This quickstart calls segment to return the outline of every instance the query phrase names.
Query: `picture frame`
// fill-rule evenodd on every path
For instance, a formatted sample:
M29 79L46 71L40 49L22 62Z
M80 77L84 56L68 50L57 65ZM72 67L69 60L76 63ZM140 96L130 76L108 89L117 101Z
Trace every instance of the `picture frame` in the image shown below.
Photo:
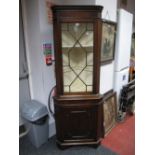
M117 112L117 107L116 92L115 92L112 90L110 90L110 91L105 94L104 93L103 100L103 120L104 136L105 136L109 133L116 124Z
M112 62L112 60L114 60L115 45L116 33L116 29L117 25L116 22L109 21L107 20L103 20L102 23L102 36L101 51L101 65Z

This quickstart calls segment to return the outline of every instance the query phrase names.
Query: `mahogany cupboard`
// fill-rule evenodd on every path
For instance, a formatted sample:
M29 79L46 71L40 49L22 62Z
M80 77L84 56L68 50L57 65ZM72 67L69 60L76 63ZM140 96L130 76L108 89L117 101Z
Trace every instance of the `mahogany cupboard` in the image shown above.
M55 6L51 8L53 12L54 36L55 60L56 84L57 94L54 98L56 129L57 144L62 147L74 145L99 145L101 138L104 134L103 124L102 109L102 97L99 93L100 61L102 21L101 18L102 6Z

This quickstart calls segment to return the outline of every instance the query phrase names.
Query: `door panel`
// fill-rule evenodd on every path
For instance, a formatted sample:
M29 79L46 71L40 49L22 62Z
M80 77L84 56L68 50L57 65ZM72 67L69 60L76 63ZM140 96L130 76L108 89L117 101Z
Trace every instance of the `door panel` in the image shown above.
M84 139L95 139L96 135L97 121L97 107L91 106L91 105L87 107L77 106L77 104L74 108L74 106L70 107L56 107L56 117L57 123L58 133L61 133L57 136L63 138L64 141L74 140L76 141Z

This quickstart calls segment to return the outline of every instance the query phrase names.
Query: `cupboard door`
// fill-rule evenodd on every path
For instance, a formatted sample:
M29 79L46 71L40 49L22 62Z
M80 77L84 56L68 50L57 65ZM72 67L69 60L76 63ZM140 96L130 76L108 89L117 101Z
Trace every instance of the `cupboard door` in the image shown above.
M62 23L61 26L61 39L62 49L63 79L63 87L64 93L73 93L86 92L88 93L93 91L93 64L94 50L93 52L94 44L94 34L93 23Z
M95 139L97 131L96 132L97 126L97 108L93 106L89 107L79 107L75 106L77 107L62 107L57 109L59 109L56 117L58 123L57 126L60 130L61 137L62 139L62 136L64 141L69 140L75 140L77 141L83 139Z

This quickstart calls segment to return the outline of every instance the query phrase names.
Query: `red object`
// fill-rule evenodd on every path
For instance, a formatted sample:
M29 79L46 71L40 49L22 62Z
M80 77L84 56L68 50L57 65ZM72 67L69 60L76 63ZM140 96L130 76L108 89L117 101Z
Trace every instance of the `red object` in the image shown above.
M56 94L56 87L55 85L52 89L51 93L52 97L56 96L57 92Z
M106 147L112 150L120 155L135 155L135 117L133 116L127 116L126 120L122 123L117 124L107 136L102 140L101 144Z
M48 55L44 58L46 58L46 65L52 65L52 59L51 55Z

